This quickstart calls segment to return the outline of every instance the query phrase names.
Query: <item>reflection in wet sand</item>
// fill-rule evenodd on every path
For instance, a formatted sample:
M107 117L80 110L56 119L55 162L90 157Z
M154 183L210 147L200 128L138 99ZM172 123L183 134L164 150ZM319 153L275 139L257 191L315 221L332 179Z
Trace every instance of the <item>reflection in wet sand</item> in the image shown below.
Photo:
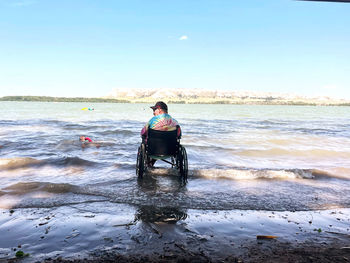
M179 208L173 207L167 207L145 206L141 206L137 211L135 215L135 220L140 220L144 222L153 223L161 223L175 224L179 221L181 220L185 220L187 217L187 213Z

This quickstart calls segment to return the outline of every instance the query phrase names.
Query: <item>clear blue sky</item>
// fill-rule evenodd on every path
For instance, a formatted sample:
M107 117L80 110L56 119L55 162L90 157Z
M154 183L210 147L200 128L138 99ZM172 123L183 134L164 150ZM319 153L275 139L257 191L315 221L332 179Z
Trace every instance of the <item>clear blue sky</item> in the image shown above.
M95 1L84 0L0 0L0 96L9 95L85 96L105 96L114 88L201 88L208 89L294 93L310 95L332 95L350 99L350 4L343 3L309 2L286 0L102 0Z

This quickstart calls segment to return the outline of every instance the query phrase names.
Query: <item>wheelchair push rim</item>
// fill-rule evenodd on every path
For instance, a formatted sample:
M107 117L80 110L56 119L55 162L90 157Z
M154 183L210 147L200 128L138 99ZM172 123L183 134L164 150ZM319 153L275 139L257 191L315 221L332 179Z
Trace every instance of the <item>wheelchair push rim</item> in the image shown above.
M144 174L146 167L145 152L145 148L144 144L141 144L138 149L137 159L136 166L136 175L139 177L137 178L142 178Z
M186 150L183 146L180 146L179 149L178 159L177 161L178 165L178 169L181 177L185 180L187 180L188 174L188 162Z

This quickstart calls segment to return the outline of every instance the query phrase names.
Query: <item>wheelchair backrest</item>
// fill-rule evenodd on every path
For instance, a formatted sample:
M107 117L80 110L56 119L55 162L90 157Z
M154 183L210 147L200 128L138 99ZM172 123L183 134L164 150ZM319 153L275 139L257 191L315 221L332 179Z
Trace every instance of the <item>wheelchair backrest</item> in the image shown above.
M177 133L178 133L177 129L173 131L161 131L152 129L148 129L147 144L147 149L148 155L163 156L175 155L177 151L178 146L178 142Z

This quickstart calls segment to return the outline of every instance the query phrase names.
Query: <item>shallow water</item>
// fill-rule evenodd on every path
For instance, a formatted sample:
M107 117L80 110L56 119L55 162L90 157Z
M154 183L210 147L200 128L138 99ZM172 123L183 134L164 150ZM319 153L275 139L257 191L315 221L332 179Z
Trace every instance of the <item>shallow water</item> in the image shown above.
M136 207L151 206L206 210L243 210L300 211L350 207L350 112L348 107L264 106L240 105L169 105L170 114L180 122L183 132L182 144L186 147L189 161L189 181L184 185L178 179L178 174L164 164L157 162L156 167L142 181L138 181L135 174L135 167L137 148L141 140L138 133L153 113L147 104L102 104L88 105L81 103L0 102L0 208L42 208L94 202L106 202L131 205ZM88 136L102 146L98 148L93 145L82 149L79 139L80 134ZM95 111L83 111L83 107L94 107Z

